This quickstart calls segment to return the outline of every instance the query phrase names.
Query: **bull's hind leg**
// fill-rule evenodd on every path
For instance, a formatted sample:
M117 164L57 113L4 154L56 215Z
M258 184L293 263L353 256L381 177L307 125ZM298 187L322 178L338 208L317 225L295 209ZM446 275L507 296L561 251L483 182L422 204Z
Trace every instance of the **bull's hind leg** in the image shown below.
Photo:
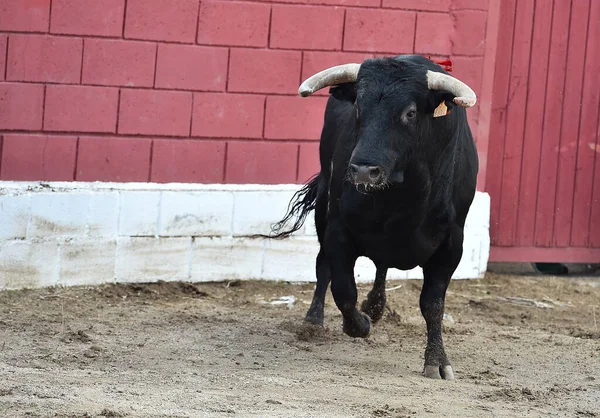
M442 245L428 262L423 266L424 280L420 300L420 307L427 326L427 343L425 354L424 373L426 377L450 380L454 379L453 369L447 358L442 338L442 324L446 291L452 276L462 256L463 230L456 226Z
M331 274L328 262L321 247L316 259L316 276L317 282L311 305L305 317L306 322L316 325L323 325L324 317L324 307L326 294L330 281ZM324 189L320 189L315 204L315 226L319 242L322 247L327 225L326 215L327 209L327 191Z
M354 266L358 256L347 232L339 222L329 223L325 238L324 247L325 253L331 269L331 288L334 300L343 317L343 329L346 334L352 337L367 337L370 331L370 318L365 314L361 312L356 308L358 295L354 275Z
M361 310L368 315L373 323L377 322L382 318L386 303L386 295L385 286L387 271L389 269L377 266L375 280L373 287L361 305Z
M316 272L317 282L311 305L305 317L305 322L306 322L316 325L323 325L324 317L324 306L326 293L330 282L330 268L321 248L317 256L316 265Z

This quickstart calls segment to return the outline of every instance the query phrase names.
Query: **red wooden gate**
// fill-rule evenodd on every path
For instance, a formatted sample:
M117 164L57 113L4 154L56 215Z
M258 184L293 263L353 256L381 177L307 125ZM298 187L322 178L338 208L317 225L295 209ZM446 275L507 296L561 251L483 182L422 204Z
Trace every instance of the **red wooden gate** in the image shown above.
M600 262L600 28L600 0L502 0L494 84L486 183L486 188L491 196L491 261L582 262Z

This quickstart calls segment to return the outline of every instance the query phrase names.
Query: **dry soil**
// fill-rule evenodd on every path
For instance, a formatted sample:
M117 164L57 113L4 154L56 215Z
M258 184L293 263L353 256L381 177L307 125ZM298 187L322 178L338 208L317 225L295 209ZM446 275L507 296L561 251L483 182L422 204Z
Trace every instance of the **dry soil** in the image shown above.
M311 299L313 285L253 282L195 284L177 283L138 284L0 292L0 416L5 417L353 417L488 417L539 416L600 417L600 279L489 275L483 280L453 281L448 292L444 333L447 352L455 370L457 381L432 381L421 376L426 329L418 308L419 281L389 282L388 309L382 321L373 328L369 339L353 339L342 334L340 314L328 295L325 328L304 327L301 321ZM294 305L270 303L284 296L295 296ZM362 285L360 291L363 298L370 287Z

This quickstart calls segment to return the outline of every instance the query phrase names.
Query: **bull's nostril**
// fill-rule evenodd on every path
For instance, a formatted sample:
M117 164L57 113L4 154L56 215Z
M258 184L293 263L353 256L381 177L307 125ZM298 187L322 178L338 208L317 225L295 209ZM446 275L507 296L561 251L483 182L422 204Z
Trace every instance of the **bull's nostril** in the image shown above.
M378 166L361 165L353 164L349 164L349 173L352 179L355 183L370 184L376 184L380 182L383 176L383 170Z
M369 167L369 177L373 180L378 180L381 175L381 169L378 167Z

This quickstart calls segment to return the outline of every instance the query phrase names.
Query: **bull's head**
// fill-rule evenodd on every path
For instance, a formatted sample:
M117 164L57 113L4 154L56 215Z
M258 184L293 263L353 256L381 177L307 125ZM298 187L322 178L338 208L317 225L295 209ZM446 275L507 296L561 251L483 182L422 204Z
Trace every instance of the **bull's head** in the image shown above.
M424 58L409 59L397 58L368 59L362 64L348 64L332 67L316 74L304 81L299 89L300 96L306 97L327 86L336 86L331 92L334 97L354 103L356 118L356 144L349 163L348 176L355 184L375 189L383 188L390 184L403 182L405 171L412 155L427 151L428 147L441 148L444 144L423 144L423 138L430 138L435 123L439 130L446 131L450 122L432 119L445 114L445 107L439 110L440 106L472 107L476 102L476 96L472 89L459 80L447 74L429 69L435 67Z

